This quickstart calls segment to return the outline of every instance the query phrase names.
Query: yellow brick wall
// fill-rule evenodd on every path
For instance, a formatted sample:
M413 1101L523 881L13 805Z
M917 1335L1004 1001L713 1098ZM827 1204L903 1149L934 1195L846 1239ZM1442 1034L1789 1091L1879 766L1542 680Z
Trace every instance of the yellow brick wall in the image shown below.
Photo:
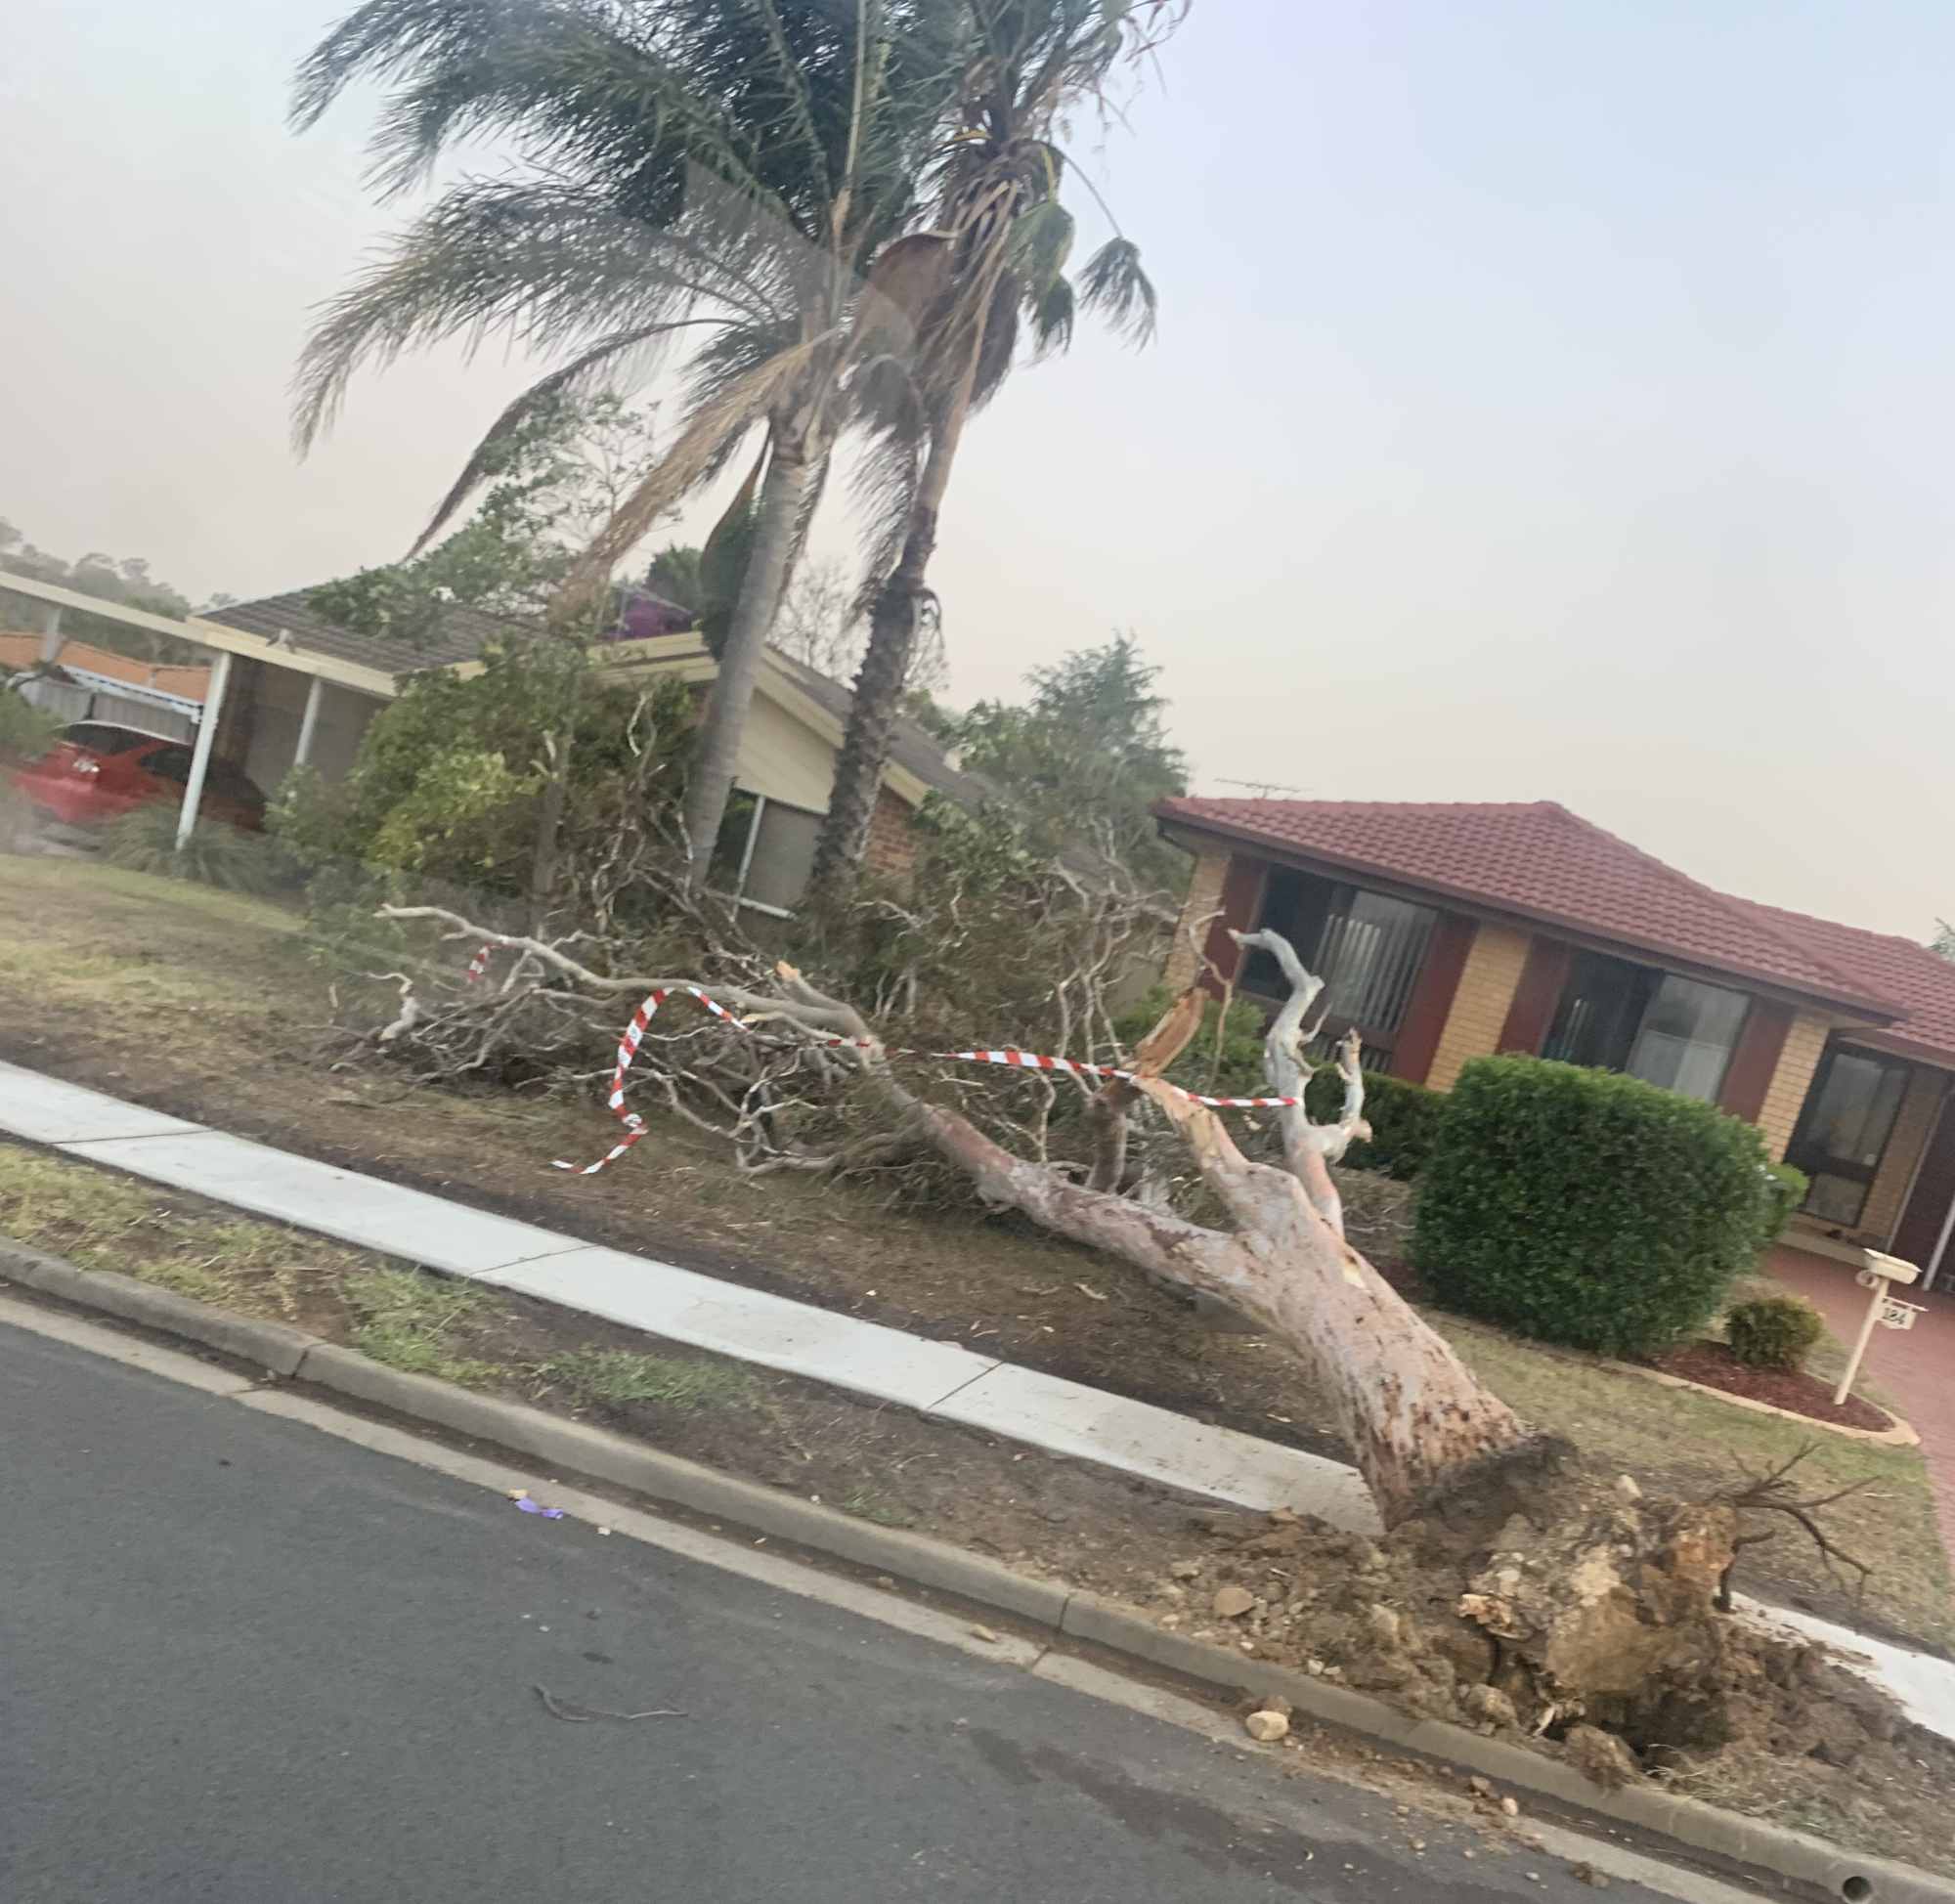
M1770 1157L1775 1161L1783 1159L1826 1042L1829 1028L1823 1019L1800 1013L1790 1025L1757 1120Z
M1483 923L1474 935L1425 1083L1434 1090L1451 1090L1464 1064L1471 1059L1496 1052L1532 941L1526 932Z
M1941 1072L1917 1067L1913 1072L1857 1227L1857 1233L1874 1238L1876 1246L1884 1247L1899 1218L1918 1162L1933 1127L1944 1081Z
M1193 983L1200 968L1200 948L1205 944L1209 926L1198 924L1219 910L1230 856L1226 851L1205 852L1196 858L1187 895L1163 974L1164 981L1177 994Z

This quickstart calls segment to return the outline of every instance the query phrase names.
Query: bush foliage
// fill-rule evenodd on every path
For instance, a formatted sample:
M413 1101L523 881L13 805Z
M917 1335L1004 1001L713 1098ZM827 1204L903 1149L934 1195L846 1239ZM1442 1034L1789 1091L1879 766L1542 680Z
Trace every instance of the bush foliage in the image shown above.
M1725 1338L1736 1360L1749 1365L1789 1370L1801 1368L1825 1332L1824 1319L1812 1304L1794 1295L1773 1295L1733 1305L1725 1317Z
M1752 1126L1707 1105L1629 1077L1530 1058L1478 1059L1465 1067L1452 1095L1421 1186L1412 1258L1441 1303L1541 1339L1607 1353L1642 1355L1701 1329L1716 1313L1731 1279L1756 1260L1765 1227L1769 1178L1761 1138Z
M291 887L296 868L266 837L216 821L197 822L180 850L175 841L180 817L175 804L154 801L137 807L109 824L102 839L103 857L110 864L137 872L187 879L224 889L262 897Z
M1367 1072L1365 1114L1372 1129L1372 1139L1352 1144L1343 1160L1344 1167L1371 1171L1403 1181L1414 1180L1430 1153L1447 1102L1445 1095L1380 1072ZM1238 997L1218 1032L1220 1001L1207 1001L1200 1032L1166 1073L1171 1081L1202 1094L1254 1097L1268 1090L1263 1060L1266 1013L1257 1003ZM1165 985L1155 985L1115 1019L1115 1031L1130 1049L1167 1010L1174 996ZM1306 1089L1306 1108L1317 1122L1334 1122L1341 1109L1344 1086L1334 1064L1325 1063L1315 1072Z
M1766 1164L1760 1248L1767 1248L1778 1239L1792 1217L1803 1203L1808 1188L1807 1176L1789 1164L1775 1162Z

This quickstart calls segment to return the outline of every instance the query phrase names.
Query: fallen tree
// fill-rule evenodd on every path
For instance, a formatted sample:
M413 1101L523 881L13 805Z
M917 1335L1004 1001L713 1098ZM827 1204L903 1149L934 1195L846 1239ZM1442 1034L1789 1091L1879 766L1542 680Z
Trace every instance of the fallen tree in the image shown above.
M516 962L501 983L591 1003L701 989L736 1017L739 1030L701 1018L729 1049L744 1044L766 1091L733 1094L688 1057L654 1072L670 1103L682 1107L681 1078L704 1079L739 1116L729 1136L763 1128L791 1103L823 1094L866 1094L880 1110L879 1143L924 1147L992 1205L1126 1264L1153 1280L1232 1309L1287 1348L1331 1407L1387 1532L1383 1547L1292 1517L1243 1545L1258 1579L1285 1556L1301 1578L1338 1579L1307 1605L1302 1631L1338 1634L1351 1682L1386 1688L1420 1709L1562 1739L1597 1777L1631 1776L1651 1753L1714 1748L1751 1726L1789 1739L1814 1697L1830 1698L1870 1739L1890 1742L1907 1730L1888 1706L1819 1666L1803 1643L1760 1633L1723 1612L1733 1560L1761 1518L1811 1524L1777 1475L1768 1499L1754 1485L1704 1500L1648 1499L1629 1478L1595 1471L1572 1449L1534 1434L1344 1237L1331 1165L1365 1129L1363 1071L1349 1040L1334 1059L1346 1089L1337 1118L1314 1122L1300 1101L1280 1108L1280 1162L1247 1156L1215 1111L1162 1077L1202 1024L1200 994L1180 997L1113 1077L1073 1080L1088 1097L1085 1161L1023 1155L905 1081L910 1055L891 1055L862 1014L787 964L723 984L713 976L601 973L550 940L500 933L439 907L387 908L385 917L437 921L455 937L508 949ZM1270 1095L1297 1102L1311 1074L1309 1013L1323 987L1278 935L1245 938L1273 954L1291 988L1264 1042ZM1151 1109L1179 1140L1219 1221L1202 1222L1168 1205L1125 1166L1129 1119Z

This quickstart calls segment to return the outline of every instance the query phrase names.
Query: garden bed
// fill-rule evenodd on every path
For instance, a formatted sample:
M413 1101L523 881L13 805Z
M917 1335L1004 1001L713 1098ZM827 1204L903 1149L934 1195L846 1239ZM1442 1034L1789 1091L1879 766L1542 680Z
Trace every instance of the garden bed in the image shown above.
M1828 1425L1881 1433L1894 1428L1894 1418L1860 1396L1849 1395L1844 1405L1833 1402L1834 1385L1804 1371L1755 1366L1740 1362L1725 1344L1700 1340L1651 1358L1646 1365L1701 1386L1798 1414Z

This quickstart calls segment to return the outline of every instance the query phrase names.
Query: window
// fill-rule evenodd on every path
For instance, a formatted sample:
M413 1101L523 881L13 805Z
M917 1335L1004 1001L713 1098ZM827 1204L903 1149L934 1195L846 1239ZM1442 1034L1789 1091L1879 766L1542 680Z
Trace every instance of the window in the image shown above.
M1825 1222L1850 1228L1858 1223L1891 1131L1907 1083L1905 1063L1833 1046L1826 1052L1801 1115L1786 1158L1810 1178L1803 1210Z
M714 887L741 904L784 917L801 898L810 875L822 815L758 795L736 792L729 803L711 866Z
M1750 1005L1744 994L1594 953L1577 953L1541 1055L1578 1064L1622 1071L1701 1101L1715 1102Z
M1275 868L1269 873L1260 924L1287 937L1307 966L1325 979L1318 1009L1325 1017L1325 1044L1354 1027L1361 1033L1366 1063L1388 1069L1391 1051L1423 964L1435 917L1430 909L1287 869ZM1244 964L1239 981L1243 989L1271 997L1282 995L1282 978L1272 956L1258 949Z
M152 751L144 757L140 763L145 771L180 785L187 785L194 758L193 751L189 747L167 746Z

